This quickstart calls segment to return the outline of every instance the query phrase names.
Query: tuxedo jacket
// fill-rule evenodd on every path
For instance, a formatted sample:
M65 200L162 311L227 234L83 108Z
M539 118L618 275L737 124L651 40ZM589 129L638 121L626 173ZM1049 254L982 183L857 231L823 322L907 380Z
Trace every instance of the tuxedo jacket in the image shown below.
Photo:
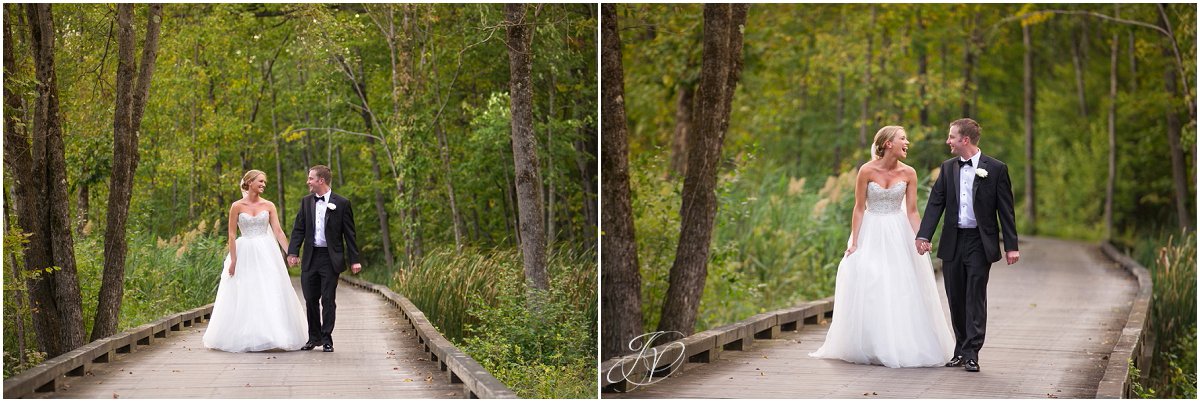
M1004 248L1008 251L1018 251L1018 242L1014 214L1014 205L1008 168L1004 163L985 154L980 156L979 164L976 168L988 172L987 178L976 176L973 183L973 206L986 257L991 264L1001 259L999 234L1003 232ZM944 214L943 223L944 230L940 240L937 257L943 260L954 260L956 256L960 172L959 157L955 156L941 164L941 172L930 193L917 237L932 240L936 230L938 218Z
M327 209L325 213L325 236L328 250L335 272L341 273L350 265L359 263L359 253L356 241L354 217L350 200L331 192L326 204L335 205L334 209ZM310 194L301 199L301 206L294 220L288 255L302 255L302 272L310 269L314 248L316 195ZM303 245L303 253L298 253Z

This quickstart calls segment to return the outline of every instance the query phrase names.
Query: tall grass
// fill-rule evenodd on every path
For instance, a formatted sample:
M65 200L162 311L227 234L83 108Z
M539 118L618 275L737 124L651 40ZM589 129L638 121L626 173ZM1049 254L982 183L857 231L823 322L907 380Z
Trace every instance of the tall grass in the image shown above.
M118 332L153 321L171 313L185 310L211 303L214 297L226 248L225 238L214 234L202 223L197 227L172 239L158 239L146 234L134 232L129 235L124 294L120 311ZM38 363L45 357L37 352L38 345L26 301L17 298L24 298L24 281L16 278L11 268L5 271L4 338L4 377L8 378ZM99 234L84 234L76 237L75 253L83 303L83 323L85 331L90 330L94 318L103 269L103 236ZM6 241L5 258L8 264L22 264L18 249L9 249ZM22 338L25 348L21 349Z
M827 177L798 177L793 166L775 165L740 154L724 167L718 182L718 207L707 277L696 324L697 331L737 321L756 314L832 295L837 268L849 238L857 169ZM642 299L646 331L657 327L678 240L682 179L662 177L666 164L663 154L644 154L634 161L631 176L640 267L643 283ZM929 174L921 174L918 208L928 193Z
M1153 298L1150 315L1149 337L1153 351L1150 367L1140 369L1149 376L1140 385L1140 396L1147 397L1196 399L1196 367L1197 330L1196 321L1196 240L1193 232L1180 233L1161 233L1156 236L1143 236L1134 241L1132 256L1149 269L1153 279Z
M516 249L465 249L457 252L452 245L433 249L420 261L381 280L380 273L372 273L365 279L384 283L409 299L426 314L439 330L519 395L526 398L595 398L596 300L596 270L594 250L579 251L567 249L552 250L548 258L551 289L537 304L527 300L521 255Z

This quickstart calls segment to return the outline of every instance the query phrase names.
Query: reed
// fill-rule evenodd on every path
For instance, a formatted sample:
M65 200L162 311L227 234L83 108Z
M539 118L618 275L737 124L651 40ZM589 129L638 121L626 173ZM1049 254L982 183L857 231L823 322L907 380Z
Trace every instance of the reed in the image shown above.
M1156 236L1144 236L1134 243L1132 255L1150 270L1153 280L1153 296L1150 313L1149 346L1153 348L1153 355L1150 367L1140 369L1148 375L1141 383L1139 395L1147 397L1196 399L1196 340L1197 336L1196 317L1196 240L1193 232L1178 233L1161 233Z

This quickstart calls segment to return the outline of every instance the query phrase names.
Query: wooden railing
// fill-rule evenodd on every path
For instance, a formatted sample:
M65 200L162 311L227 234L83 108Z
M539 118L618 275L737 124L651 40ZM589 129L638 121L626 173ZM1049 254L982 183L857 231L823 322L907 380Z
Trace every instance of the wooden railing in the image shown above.
M419 309L409 300L383 285L375 284L343 275L342 280L353 285L376 292L400 309L417 335L420 343L428 354L431 361L438 362L441 370L446 372L451 383L463 383L466 397L473 398L502 399L517 398L516 394L508 388L470 356L464 353L442 336Z
M1137 279L1138 289L1122 332L1109 357L1106 369L1098 388L1095 398L1131 398L1132 385L1129 376L1131 363L1143 368L1148 367L1151 351L1145 345L1147 328L1153 288L1151 275L1147 269L1131 258L1118 250L1108 242L1103 242L1101 246L1102 251L1111 259L1121 266Z
M175 314L121 333L97 340L74 350L50 359L11 378L4 381L3 397L7 399L29 397L39 393L59 391L66 377L79 377L90 371L93 364L113 362L120 354L133 353L140 349L153 344L157 338L165 338L171 333L181 331L210 318L213 305L209 304L198 308Z
M606 360L601 365L601 385L605 391L627 392L652 373L660 373L664 376L675 375L696 366L687 363L714 363L723 350L750 350L755 339L770 339L778 337L782 331L797 331L809 324L818 324L821 317L831 317L833 309L833 297L823 299L804 303L797 306L756 315L738 322L697 333L658 348L654 354L637 353Z
M84 376L94 363L106 363L114 361L118 354L134 353L139 349L152 344L156 338L166 338L170 333L183 330L210 318L213 304L208 305L170 316L109 337L98 340L79 348L48 360L13 377L4 381L3 398L20 398L32 396L36 394L60 390L66 377ZM438 362L441 370L446 372L450 382L463 384L465 396L469 398L517 398L516 394L493 376L477 362L453 345L437 331L421 311L406 298L397 294L386 287L343 275L341 281L378 293L401 310L404 317L415 331L419 342L428 354L430 361Z

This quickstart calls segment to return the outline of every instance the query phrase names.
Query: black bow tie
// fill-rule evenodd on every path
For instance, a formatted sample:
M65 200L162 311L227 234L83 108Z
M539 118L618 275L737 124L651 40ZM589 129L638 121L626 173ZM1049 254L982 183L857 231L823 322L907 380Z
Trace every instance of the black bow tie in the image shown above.
M323 196L318 196L314 199L316 199L316 201L325 201L325 197Z
M960 168L965 165L973 165L972 162L972 160L970 159L964 160L960 159L958 160Z

